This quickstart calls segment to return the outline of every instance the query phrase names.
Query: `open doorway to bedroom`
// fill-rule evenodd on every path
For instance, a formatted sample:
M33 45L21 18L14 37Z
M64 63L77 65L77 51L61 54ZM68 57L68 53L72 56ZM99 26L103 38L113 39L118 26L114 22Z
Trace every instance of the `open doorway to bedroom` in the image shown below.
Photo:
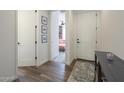
M66 37L65 22L65 11L51 11L51 60L55 62L58 62L65 63L65 55L66 47L65 49L66 45L65 43L66 41Z

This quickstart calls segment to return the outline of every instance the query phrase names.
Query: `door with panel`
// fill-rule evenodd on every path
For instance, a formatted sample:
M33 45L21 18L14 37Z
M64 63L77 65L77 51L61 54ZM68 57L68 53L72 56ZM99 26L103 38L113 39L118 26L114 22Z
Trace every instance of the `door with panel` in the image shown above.
M35 11L31 10L25 11L27 10L19 10L18 13L18 66L34 66L35 64Z
M96 46L96 12L90 12L92 13L88 12L90 13L85 13L77 14L77 30L76 34L77 40L77 46L76 44L77 50L77 58L81 59L90 60L94 61L94 57Z

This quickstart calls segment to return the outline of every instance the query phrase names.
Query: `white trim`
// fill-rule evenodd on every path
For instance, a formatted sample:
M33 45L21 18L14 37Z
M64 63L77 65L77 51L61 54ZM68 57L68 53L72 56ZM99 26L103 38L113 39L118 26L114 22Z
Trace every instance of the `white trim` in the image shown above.
M17 76L13 76L9 77L0 77L0 82L11 82L17 79Z
M69 29L70 24L69 19L69 15L70 11L68 10L66 11L65 12L65 22L66 26L65 24L66 34L66 38L65 36L66 39L66 43L65 41L66 44L66 46L65 51L66 49L65 54L65 63L66 65L70 65L71 61L70 63L71 59L70 61L70 27Z
M16 9L16 43L15 41L16 47L16 56L15 54L16 57L15 67L16 65L15 69L16 76L17 74L18 62L18 44L17 46L18 38L18 11ZM12 77L11 76L11 78L12 78Z
M37 60L37 65L35 66L39 66L42 65L50 60L43 60L43 61L39 63Z
M68 52L69 52L68 49L68 44L69 40L68 42L68 38L67 34L68 36L67 32L68 34L67 29L67 11L65 11L65 39L66 37L65 43L66 47L65 48L65 60L64 64L68 65L68 57L69 59Z

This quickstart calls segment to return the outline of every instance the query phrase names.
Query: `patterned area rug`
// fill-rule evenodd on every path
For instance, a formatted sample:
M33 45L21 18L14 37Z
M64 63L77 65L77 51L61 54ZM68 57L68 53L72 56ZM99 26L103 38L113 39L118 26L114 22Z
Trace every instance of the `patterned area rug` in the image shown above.
M95 68L93 64L86 62L78 62L80 61L76 62L76 63L69 78L67 81L68 82L93 82L94 78L95 74L94 76L94 70Z

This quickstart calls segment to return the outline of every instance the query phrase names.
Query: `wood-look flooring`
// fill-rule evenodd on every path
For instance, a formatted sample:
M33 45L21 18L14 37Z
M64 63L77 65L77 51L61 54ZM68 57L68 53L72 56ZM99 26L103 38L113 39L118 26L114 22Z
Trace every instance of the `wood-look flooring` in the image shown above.
M65 63L55 62L48 62L38 67L32 66L19 67L17 71L18 76L18 80L17 78L16 82L63 82L67 81L67 80L69 76L72 71L73 67L76 62L75 60L70 66L63 64Z

